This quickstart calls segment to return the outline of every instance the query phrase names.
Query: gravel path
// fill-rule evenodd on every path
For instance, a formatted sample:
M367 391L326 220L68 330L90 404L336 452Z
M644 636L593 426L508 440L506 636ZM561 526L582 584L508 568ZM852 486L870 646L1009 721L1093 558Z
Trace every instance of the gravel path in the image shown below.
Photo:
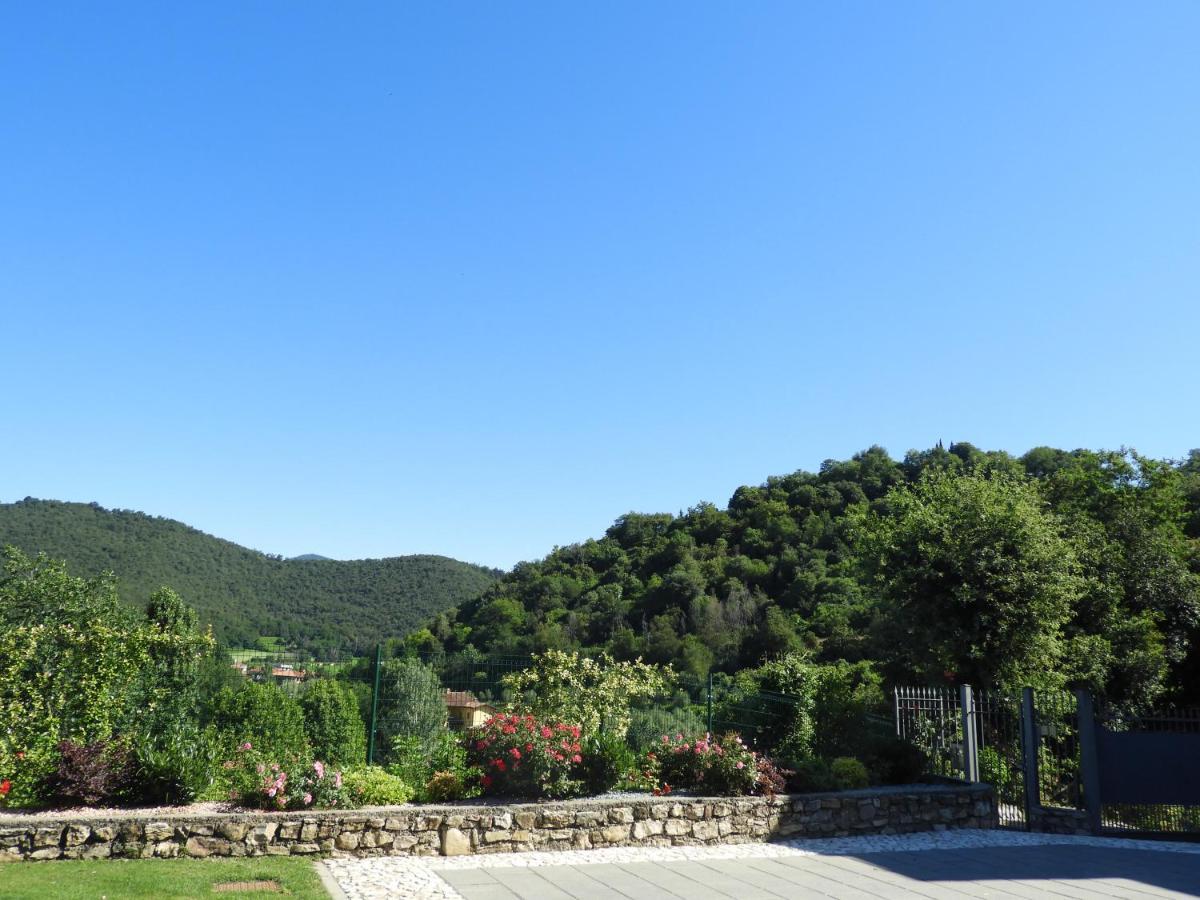
M320 863L347 900L463 900L462 895L437 874L479 869L500 869L630 864L649 862L665 863L710 862L729 860L794 859L808 857L853 857L885 853L1055 846L1090 847L1200 855L1200 844L1037 834L996 830L962 830L891 836L881 835L848 838L798 839L766 843L705 847L611 848L582 851L535 852L447 857L386 857L367 859L330 859Z

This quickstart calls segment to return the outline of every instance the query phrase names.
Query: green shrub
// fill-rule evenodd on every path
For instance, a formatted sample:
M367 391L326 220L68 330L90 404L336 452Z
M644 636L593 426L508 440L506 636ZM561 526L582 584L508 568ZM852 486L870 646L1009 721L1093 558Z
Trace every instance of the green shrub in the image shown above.
M305 732L314 756L333 766L352 766L361 764L366 756L365 724L359 712L357 700L352 689L345 683L328 679L318 679L307 684L300 700L304 715Z
M58 766L58 750L51 735L44 735L10 749L11 745L5 739L6 735L0 734L0 785L7 784L7 790L0 790L0 808L38 808L47 802L46 783Z
M182 720L152 736L142 733L137 736L132 749L136 763L136 775L131 798L139 802L153 805L190 803L209 791L215 782L221 757L219 736L214 728L201 729L195 722Z
M412 798L413 790L403 779L378 766L358 766L346 770L343 775L343 784L350 803L357 806L384 806L405 804Z
M465 767L460 771L435 771L423 787L422 800L429 802L442 802L465 799L479 796L481 792L479 784L480 770L473 767Z
M433 770L430 763L430 756L426 751L424 740L417 735L398 735L392 740L387 771L410 785L423 785L428 779Z
M589 736L582 741L583 753L582 775L586 790L589 795L604 794L616 788L637 766L636 756L622 737L609 733L602 733Z
M272 683L261 683L247 681L237 690L223 689L213 703L213 722L221 734L224 747L229 754L245 743L250 743L252 748L276 759L305 757L308 752L303 711L296 699Z
M894 735L880 735L873 738L868 742L865 754L866 761L876 783L886 785L909 784L919 782L928 768L928 762L923 752L912 744Z
M791 763L792 773L788 780L788 786L790 790L801 793L826 791L834 789L834 780L828 762L821 758L811 757Z
M839 790L847 790L865 788L870 784L870 778L866 766L860 761L852 757L839 757L832 760L830 764L830 774L835 788Z

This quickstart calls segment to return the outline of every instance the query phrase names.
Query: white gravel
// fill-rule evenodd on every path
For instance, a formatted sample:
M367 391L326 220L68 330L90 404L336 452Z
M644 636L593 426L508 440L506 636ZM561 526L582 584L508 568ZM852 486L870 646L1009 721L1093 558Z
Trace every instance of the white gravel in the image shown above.
M438 871L465 869L646 862L793 857L819 855L855 855L899 851L922 851L1015 846L1076 845L1200 854L1200 844L1041 834L996 830L963 829L902 835L876 835L860 837L784 840L773 842L715 846L602 848L593 850L488 854L453 857L386 857L366 859L332 859L321 862L348 900L462 900L461 895L436 875Z

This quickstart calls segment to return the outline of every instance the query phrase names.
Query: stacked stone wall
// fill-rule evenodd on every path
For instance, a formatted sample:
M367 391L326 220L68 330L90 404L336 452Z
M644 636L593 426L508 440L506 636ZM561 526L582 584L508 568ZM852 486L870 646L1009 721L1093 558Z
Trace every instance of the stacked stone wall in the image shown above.
M0 817L0 861L71 859L290 855L369 856L396 855L449 855L622 846L669 846L743 843L781 837L817 837L996 826L994 797L989 786L916 785L834 793L738 798L648 797L628 796L533 804L414 806L348 811L316 811L309 813L181 813L161 817L133 811L109 818Z

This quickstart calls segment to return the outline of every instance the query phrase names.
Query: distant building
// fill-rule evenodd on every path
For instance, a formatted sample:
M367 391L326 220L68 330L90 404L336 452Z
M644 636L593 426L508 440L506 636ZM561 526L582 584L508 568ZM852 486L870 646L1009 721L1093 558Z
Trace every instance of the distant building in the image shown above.
M445 703L447 710L450 728L457 730L463 730L480 726L487 722L497 711L496 707L478 700L471 692L446 690L445 695Z

